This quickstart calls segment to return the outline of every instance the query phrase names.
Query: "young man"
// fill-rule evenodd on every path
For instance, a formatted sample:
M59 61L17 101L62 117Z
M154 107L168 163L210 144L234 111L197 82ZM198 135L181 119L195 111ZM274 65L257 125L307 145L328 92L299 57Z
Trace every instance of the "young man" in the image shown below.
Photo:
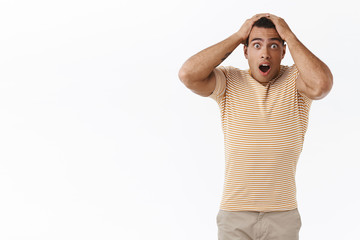
M262 239L297 240L302 221L297 207L295 178L296 164L302 149L308 121L308 115L312 101L324 98L332 88L333 80L329 68L300 42L283 19L271 14L258 14L246 21L238 31L226 39L194 55L185 62L179 72L179 77L185 86L197 94L214 99L220 107L225 144L225 183L219 212L217 216L219 240L252 239ZM229 66L216 67L231 54L236 47L244 43L244 53L249 65L248 71ZM289 49L295 64L291 66L280 65L286 51L286 43Z

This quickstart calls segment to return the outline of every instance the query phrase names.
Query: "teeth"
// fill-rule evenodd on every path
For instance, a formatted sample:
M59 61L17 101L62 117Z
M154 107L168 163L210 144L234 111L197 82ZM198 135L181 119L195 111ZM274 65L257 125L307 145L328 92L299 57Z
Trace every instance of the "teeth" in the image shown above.
M270 66L267 64L263 64L260 66Z

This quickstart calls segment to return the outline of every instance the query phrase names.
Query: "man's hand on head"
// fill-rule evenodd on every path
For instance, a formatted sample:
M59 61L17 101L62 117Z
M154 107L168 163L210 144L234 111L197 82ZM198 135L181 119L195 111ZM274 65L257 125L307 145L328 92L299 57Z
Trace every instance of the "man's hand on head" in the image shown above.
M246 44L246 41L250 33L254 23L258 20L263 17L269 17L272 15L268 13L260 13L262 14L257 14L255 15L251 18L246 20L245 22L238 31L237 33L242 41L241 43L244 44Z
M268 18L273 22L275 26L278 33L282 39L286 42L291 38L295 36L288 25L285 21L285 20L275 15L271 14L268 15L270 16L265 16Z

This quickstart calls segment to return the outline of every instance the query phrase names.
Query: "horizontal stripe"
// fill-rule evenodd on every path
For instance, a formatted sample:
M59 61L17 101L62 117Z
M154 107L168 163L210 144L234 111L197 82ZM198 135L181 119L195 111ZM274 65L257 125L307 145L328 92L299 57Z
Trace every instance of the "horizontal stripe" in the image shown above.
M312 101L296 90L296 79L299 73L295 65L289 67L281 65L279 76L266 86L264 86L251 77L248 70L242 70L229 66L221 66L214 69L216 81L215 89L209 97L213 99L218 103L224 136L225 156L225 171L223 192L220 209L230 211L283 211L297 208L295 178L297 161L302 150L304 138L307 129L309 112Z

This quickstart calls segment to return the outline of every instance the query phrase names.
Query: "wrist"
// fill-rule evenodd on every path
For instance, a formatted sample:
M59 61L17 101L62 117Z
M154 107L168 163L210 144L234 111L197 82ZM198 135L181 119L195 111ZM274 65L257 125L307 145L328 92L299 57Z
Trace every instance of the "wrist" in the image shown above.
M236 38L237 41L240 45L241 43L245 44L246 40L246 39L241 32L237 31L239 32L237 32L233 34L234 38Z
M299 41L295 35L295 34L292 33L288 35L284 40L288 45L292 45L294 43Z

